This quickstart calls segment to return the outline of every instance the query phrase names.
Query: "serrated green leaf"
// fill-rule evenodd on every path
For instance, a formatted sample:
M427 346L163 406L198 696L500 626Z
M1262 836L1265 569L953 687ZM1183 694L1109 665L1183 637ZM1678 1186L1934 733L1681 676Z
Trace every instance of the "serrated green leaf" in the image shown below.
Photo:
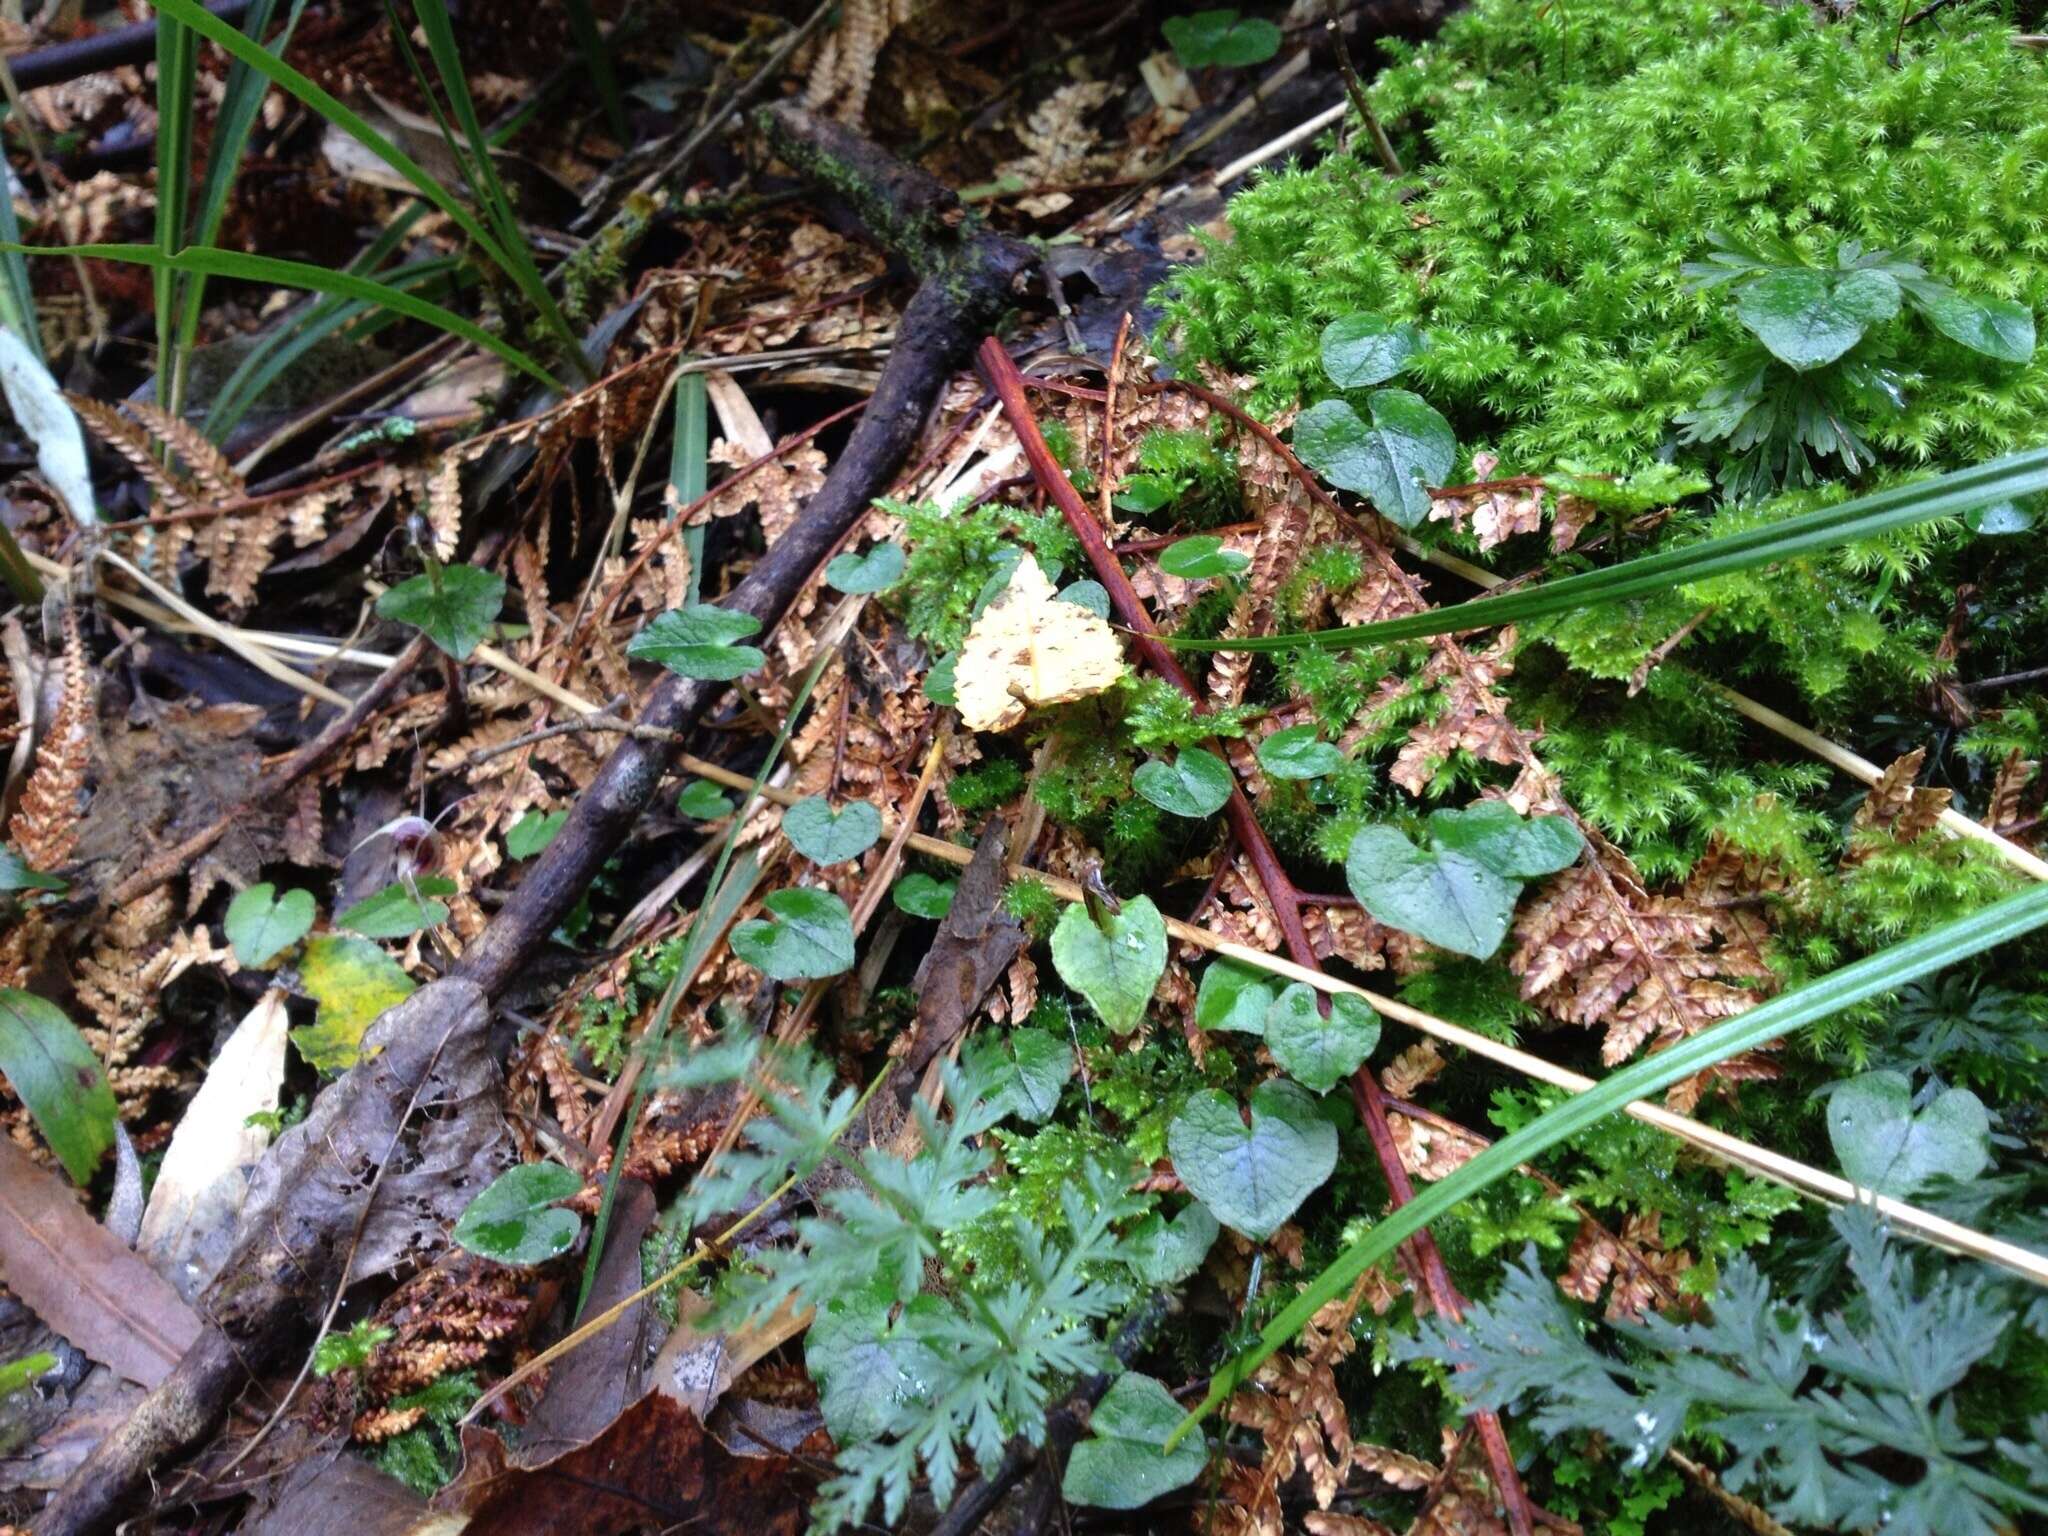
M762 903L770 917L742 923L733 930L730 946L741 959L778 981L813 980L839 975L851 967L855 958L855 941L849 911L837 895L815 888L799 887L772 892Z
M1482 959L1493 955L1504 939L1521 885L1468 856L1447 848L1419 849L1394 826L1376 825L1363 827L1353 839L1346 861L1347 884L1369 914L1382 923L1402 929L1446 950Z
M913 872L898 880L891 890L892 901L898 910L912 916L936 920L944 917L950 909L958 881L941 880L921 872Z
M452 1238L464 1249L504 1265L529 1266L543 1263L569 1250L581 1231L581 1217L557 1204L581 1191L584 1180L570 1169L553 1163L528 1163L509 1169L473 1198L455 1225Z
M1343 753L1335 745L1320 740L1315 725L1306 724L1283 729L1263 739L1255 750L1261 766L1271 778L1287 780L1311 780L1336 771L1345 761Z
M1737 318L1780 360L1796 370L1807 371L1835 361L1854 347L1871 325L1893 318L1899 310L1902 292L1896 279L1884 272L1867 268L1836 275L1805 268L1778 268L1743 285L1736 302Z
M1339 318L1326 326L1321 335L1321 355L1325 373L1337 387L1346 389L1366 387L1382 383L1400 373L1425 344L1422 334L1415 326L1374 314L1360 313Z
M446 922L450 909L439 898L457 893L454 881L441 877L423 877L415 880L394 882L351 906L335 919L336 925L371 939L382 940L400 938Z
M765 666L765 654L756 647L736 643L758 632L761 624L753 615L712 605L701 604L663 612L650 621L628 644L628 656L655 662L680 676L698 680L731 682Z
M1135 1273L1142 1283L1155 1287L1176 1285L1193 1275L1205 1260L1220 1230L1215 1217L1198 1201L1191 1201L1170 1223L1160 1211L1151 1212L1131 1229L1124 1239L1124 1250Z
M831 586L845 593L856 595L872 594L886 590L900 579L905 569L906 557L902 547L893 541L884 541L875 545L862 556L849 552L837 556L826 565L825 579Z
M1304 983L1289 984L1267 1011L1263 1034L1275 1062L1295 1081L1321 1095L1355 1072L1377 1046L1381 1021L1371 1007L1357 996L1341 993L1332 995L1330 1017L1323 1018L1316 992Z
M1054 967L1064 983L1082 995L1114 1033L1127 1034L1142 1022L1148 1003L1165 969L1167 954L1165 922L1150 898L1140 896L1124 903L1121 911L1109 917L1105 930L1094 922L1083 904L1070 905L1062 914L1049 943Z
M729 814L734 808L734 803L721 787L707 780L699 778L691 780L679 793L675 804L678 813L688 818L698 820L714 820Z
M1162 1449L1181 1417L1181 1410L1165 1386L1149 1376L1127 1372L1114 1382L1090 1416L1091 1437L1073 1447L1060 1488L1068 1503L1115 1510L1135 1510L1198 1479L1206 1462L1206 1451L1199 1442L1182 1443L1169 1452Z
M1220 536L1204 534L1180 539L1161 552L1157 560L1161 570L1167 574L1185 580L1202 580L1236 575L1250 566L1250 557L1242 552L1226 549Z
M279 897L273 884L265 881L246 888L231 901L224 918L224 929L240 965L251 970L264 968L273 958L299 941L312 928L317 906L311 893L296 888Z
M534 856L550 845L568 818L568 811L562 810L544 814L537 810L528 810L506 831L505 839L507 854L515 860L523 860Z
M42 1135L75 1184L88 1184L114 1137L117 1106L101 1062L63 1011L44 999L18 988L0 988L0 1074L30 1113Z
M785 835L800 854L820 865L830 865L859 857L875 845L881 836L882 820L879 811L869 802L855 799L836 812L824 797L809 797L794 804L785 812L782 825Z
M1199 747L1182 748L1173 764L1155 758L1140 765L1133 776L1133 787L1147 800L1174 815L1192 819L1204 818L1217 812L1228 801L1235 781L1228 766L1214 754Z
M1217 1089L1192 1094L1169 1126L1167 1144L1173 1167L1187 1187L1218 1221L1259 1242L1272 1235L1328 1177L1334 1168L1339 1144L1335 1127L1321 1115L1314 1100L1294 1083L1276 1079L1259 1084L1250 1096L1251 1124L1246 1124L1235 1099Z
M472 566L448 565L412 578L385 591L377 600L376 611L381 617L420 629L436 646L457 661L466 660L489 633L502 608L506 585L502 575Z
M2032 359L2036 338L2033 312L2020 304L2000 299L1974 299L1938 286L1932 292L1915 290L1916 305L1937 330L1963 346L2006 363L2023 364Z
M1585 840L1568 818L1556 815L1524 817L1503 801L1482 801L1466 808L1434 811L1428 819L1428 831L1434 845L1466 855L1506 878L1521 880L1539 878L1565 869L1577 860Z
M356 1064L363 1034L382 1012L411 995L416 986L402 968L378 946L362 938L344 935L317 937L308 943L299 968L300 985L318 1004L314 1023L291 1031L291 1040L310 1065L323 1072L339 1072Z
M1382 515L1406 530L1419 525L1432 506L1427 487L1444 482L1457 460L1456 437L1447 420L1418 395L1399 389L1381 389L1369 396L1370 425L1344 400L1324 400L1310 407L1294 423L1294 447L1302 462L1332 484L1368 497Z
M1845 1176L1861 1187L1901 1199L1908 1199L1935 1177L1945 1175L1961 1182L1973 1179L1990 1164L1990 1117L1978 1096L1964 1088L1947 1088L1916 1112L1911 1082L1903 1072L1883 1070L1867 1073L1838 1087L1829 1098L1827 1116L1829 1136Z
M1267 1015L1280 987L1269 975L1229 959L1212 959L1203 972L1196 1003L1196 1023L1201 1030L1237 1032L1263 1036Z

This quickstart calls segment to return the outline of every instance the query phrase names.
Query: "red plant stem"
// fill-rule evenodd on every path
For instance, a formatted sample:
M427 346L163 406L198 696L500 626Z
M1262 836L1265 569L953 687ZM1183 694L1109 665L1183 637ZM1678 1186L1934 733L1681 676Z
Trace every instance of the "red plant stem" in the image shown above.
M1096 521L1046 445L1025 394L1025 381L998 339L990 337L979 348L980 371L996 393L1043 492L1059 507L1108 593L1141 658L1204 710L1200 694L1167 648ZM1224 812L1233 837L1247 857L1271 905L1290 957L1307 968L1322 969L1302 921L1300 892L1282 866L1241 787L1234 782ZM1353 1080L1354 1099L1397 1208L1413 1198L1414 1190L1393 1139L1383 1092L1370 1069L1361 1065ZM1514 1536L1531 1536L1533 1525L1530 1506L1497 1414L1480 1409L1472 1415ZM1407 1245L1431 1304L1448 1319L1462 1318L1463 1302L1429 1233L1424 1229Z

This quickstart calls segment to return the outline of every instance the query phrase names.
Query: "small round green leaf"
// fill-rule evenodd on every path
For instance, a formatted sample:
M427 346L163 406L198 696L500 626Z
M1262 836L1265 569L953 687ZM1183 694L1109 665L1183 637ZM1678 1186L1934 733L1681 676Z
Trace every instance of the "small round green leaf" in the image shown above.
M1111 603L1107 590L1099 583L1092 580L1081 580L1070 584L1057 593L1058 600L1073 603L1106 620L1110 617Z
M505 832L506 851L513 859L522 860L535 856L552 842L568 818L568 811L561 810L545 814L537 810L528 810Z
M1247 1126L1235 1100L1219 1090L1204 1090L1190 1096L1168 1129L1168 1151L1175 1170L1187 1187L1221 1223L1259 1242L1272 1235L1328 1177L1335 1167L1338 1145L1337 1130L1319 1111L1315 1101L1295 1084L1277 1079L1261 1083L1251 1092L1251 1123Z
M845 593L859 595L881 592L895 584L902 576L907 562L903 549L893 541L884 541L875 545L862 556L849 552L837 556L826 565L825 579L831 586Z
M432 643L458 661L466 660L487 635L501 610L506 589L505 579L494 572L463 565L447 565L434 572L425 572L385 591L375 603L379 617L411 625L425 633Z
M1269 1009L1264 1028L1265 1042L1275 1061L1294 1079L1317 1094L1323 1094L1356 1071L1376 1047L1380 1034L1379 1017L1364 1000L1349 994L1332 994L1329 1018L1322 1016L1316 992L1304 983L1292 983L1280 995Z
M1235 8L1218 8L1166 19L1160 29L1184 67L1191 70L1213 67L1243 67L1264 62L1275 56L1284 37L1279 27L1269 20L1245 17Z
M1837 275L1806 268L1776 268L1743 286L1736 303L1737 318L1780 360L1797 371L1807 371L1836 361L1861 341L1869 326L1897 315L1902 292L1896 279L1881 271L1865 269Z
M1076 1070L1075 1052L1067 1041L1046 1030L1024 1028L1015 1030L984 1048L991 1089L988 1096L993 1113L1038 1125L1048 1119L1057 1107L1061 1092Z
M773 892L762 901L770 917L741 923L732 931L731 948L741 959L778 981L822 979L844 973L855 961L855 942L849 911L837 895L816 888L798 887Z
M1521 880L1539 878L1567 868L1577 860L1585 840L1568 818L1556 815L1524 817L1503 801L1481 801L1465 809L1433 811L1427 825L1434 845L1466 855L1505 877Z
M1505 937L1520 885L1467 856L1449 849L1420 850L1394 826L1376 825L1362 828L1353 839L1346 861L1347 882L1367 912L1379 922L1402 929L1444 949L1481 959L1493 955Z
M1345 760L1340 748L1319 739L1314 725L1303 724L1278 731L1261 741L1256 750L1260 765L1271 778L1288 780L1310 780L1329 774L1342 766Z
M2032 359L2036 338L2033 311L2008 300L1970 298L1944 288L1915 295L1918 306L1939 332L1970 349L2003 362L2022 365Z
M898 909L912 916L936 920L944 917L950 909L957 885L956 881L937 879L921 872L912 872L896 882L891 892L892 901Z
M1220 958L1211 960L1203 972L1196 1003L1196 1021L1199 1029L1263 1035L1267 1015L1280 986L1272 977L1234 961Z
M2037 519L2035 512L2008 498L1964 513L1964 524L1976 535L1991 537L2007 537L2027 532L2035 526Z
M0 988L0 1073L28 1111L73 1182L82 1186L89 1182L114 1137L117 1106L101 1062L66 1015L49 1001L17 988Z
M1978 1096L1964 1088L1947 1088L1916 1111L1910 1078L1894 1069L1867 1073L1838 1087L1830 1097L1827 1112L1828 1132L1845 1176L1859 1186L1899 1199L1909 1198L1938 1175L1968 1182L1990 1163L1990 1119Z
M1361 313L1344 316L1326 326L1321 336L1321 354L1325 373L1338 388L1350 389L1380 384L1400 373L1411 358L1423 349L1423 335L1415 326L1374 314Z
M1127 1034L1141 1023L1155 987L1164 973L1167 957L1165 921L1149 897L1138 897L1124 903L1120 912L1110 916L1104 926L1098 926L1082 903L1072 904L1063 912L1049 943L1055 968L1064 983L1082 995L1114 1033Z
M631 657L653 661L682 676L698 680L727 682L747 675L765 665L765 654L756 647L737 643L760 630L760 621L750 614L711 605L701 604L662 612L634 636L627 649Z
M454 1241L464 1249L499 1263L521 1266L537 1265L559 1256L573 1246L581 1229L581 1218L573 1211L562 1209L557 1203L575 1195L584 1187L582 1178L567 1167L550 1163L531 1163L511 1168L478 1194L464 1210L453 1231Z
M1215 813L1228 801L1234 782L1230 769L1221 759L1201 747L1182 748L1173 764L1154 759L1140 765L1133 776L1133 786L1145 799L1176 816L1199 820Z
M279 897L273 884L266 882L248 886L229 903L223 926L240 966L253 970L262 968L309 933L315 918L316 904L310 892L294 889Z
M446 922L450 909L438 898L455 894L457 887L453 881L442 877L426 877L411 881L395 882L350 907L335 918L336 925L372 939L396 939Z
M1200 1477L1208 1455L1199 1435L1183 1441L1169 1451L1163 1449L1185 1413L1164 1385L1149 1376L1128 1372L1115 1381L1090 1416L1091 1437L1073 1447L1060 1487L1068 1503L1115 1510L1136 1510Z
M703 779L694 779L679 793L676 803L677 813L694 820L714 820L729 814L733 808L733 802L718 785Z
M830 865L859 857L879 840L883 823L879 811L868 801L854 800L836 812L824 797L810 797L796 803L784 813L783 831L798 852L820 865Z
M1154 1211L1136 1224L1125 1237L1124 1250L1136 1275L1145 1285L1154 1286L1174 1286L1193 1275L1207 1256L1219 1231L1217 1220L1199 1201L1191 1201L1170 1224L1161 1212Z
M1200 580L1236 575L1250 565L1250 557L1242 552L1225 549L1218 535L1197 535L1178 540L1159 554L1159 566L1167 574L1184 580Z

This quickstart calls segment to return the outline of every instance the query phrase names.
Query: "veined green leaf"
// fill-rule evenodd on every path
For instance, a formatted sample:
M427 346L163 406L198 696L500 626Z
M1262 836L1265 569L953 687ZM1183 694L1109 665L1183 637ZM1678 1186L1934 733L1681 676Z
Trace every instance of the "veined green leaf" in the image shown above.
M1527 588L1374 623L1302 633L1223 640L1165 638L1166 645L1183 650L1277 652L1309 645L1340 648L1480 629L1623 600L1822 551L1984 505L2024 497L2048 488L2048 447L2039 447L1901 486L1775 523Z
M1597 1122L1692 1075L2005 942L2048 925L2048 886L2033 888L1860 961L1705 1030L1609 1076L1498 1141L1385 1217L1310 1283L1264 1330L1257 1343L1212 1376L1207 1396L1174 1433L1181 1437L1248 1379L1266 1359L1288 1344L1323 1304L1343 1294L1355 1279L1432 1221L1523 1164Z

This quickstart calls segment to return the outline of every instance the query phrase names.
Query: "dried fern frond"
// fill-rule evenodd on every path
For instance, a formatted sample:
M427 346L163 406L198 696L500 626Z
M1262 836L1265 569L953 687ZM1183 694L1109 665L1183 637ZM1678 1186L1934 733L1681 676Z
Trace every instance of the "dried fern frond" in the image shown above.
M146 428L122 415L114 405L79 395L67 394L65 398L86 427L149 484L169 511L190 510L202 497L198 489L168 468L159 458L160 439Z
M39 744L34 765L8 829L8 840L33 868L51 872L69 863L77 847L79 809L90 767L95 691L75 611L66 609L64 624L63 686L57 711Z
M148 402L129 400L124 403L126 411L181 459L191 479L206 496L219 501L236 500L246 494L246 483L223 453L192 423Z

